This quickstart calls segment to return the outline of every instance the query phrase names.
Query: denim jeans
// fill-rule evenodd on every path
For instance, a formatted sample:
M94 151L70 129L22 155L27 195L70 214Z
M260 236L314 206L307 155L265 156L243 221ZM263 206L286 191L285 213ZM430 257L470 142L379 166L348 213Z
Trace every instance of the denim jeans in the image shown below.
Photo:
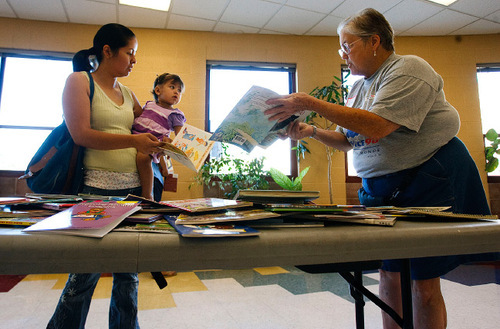
M70 274L55 311L47 326L47 329L81 329L85 328L85 324L93 293L96 286L101 275L100 273L78 273L74 274ZM109 314L109 329L139 329L137 304L138 286L139 282L137 273L113 273L113 283ZM140 195L140 188L119 190L106 190L85 186L81 193L88 194L110 196L125 196L130 193L131 194Z
M100 273L80 273L76 274L70 274L55 311L46 328L71 329L81 329L85 328L85 324L91 301L94 290L101 275ZM139 328L137 313L137 308L138 278L137 273L113 273L113 284L109 315L109 329Z
M358 192L360 203L369 206L384 206L391 205L401 207L438 206L451 206L451 211L459 213L488 215L490 211L485 194L477 168L466 147L456 136L447 144L442 147L433 157L416 168L375 178L363 179L363 186ZM417 258L411 259L411 272L413 280L422 280L438 277L445 274L461 264L480 261L493 261L499 259L499 253L488 253L484 254L461 255ZM401 260L384 260L382 269L392 272L401 272Z

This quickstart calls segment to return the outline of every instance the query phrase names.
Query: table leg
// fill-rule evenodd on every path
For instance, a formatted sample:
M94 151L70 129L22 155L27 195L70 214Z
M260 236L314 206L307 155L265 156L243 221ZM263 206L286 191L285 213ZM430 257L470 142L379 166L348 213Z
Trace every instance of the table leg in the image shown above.
M402 296L403 318L403 322L402 329L413 329L413 321L412 298L411 284L410 259L404 259L403 261L401 274L401 292Z

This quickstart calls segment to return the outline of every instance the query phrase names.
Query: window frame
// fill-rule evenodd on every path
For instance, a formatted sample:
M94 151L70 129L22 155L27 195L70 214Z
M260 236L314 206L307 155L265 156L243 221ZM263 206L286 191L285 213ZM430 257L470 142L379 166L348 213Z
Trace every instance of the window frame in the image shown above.
M289 84L289 93L293 93L297 91L296 74L296 64L288 63L260 62L238 61L227 61L207 60L206 65L205 114L205 130L209 132L210 96L210 77L211 69L215 68L216 69L239 70L246 71L244 70L255 71L273 71L288 72ZM291 143L290 155L291 173L290 177L298 177L298 163L296 153L292 148L297 147L297 142L292 140ZM270 175L267 180L271 180Z
M345 182L348 183L359 183L363 180L358 176L349 175L348 166L348 159L347 152L344 152L344 156L345 174ZM343 64L341 64L341 80L344 81L344 78L345 74L350 72L347 65ZM344 104L346 104L348 99L344 99Z
M1 102L2 94L4 83L4 76L6 63L6 59L10 57L13 58L28 58L46 60L71 61L74 54L67 52L59 52L36 50L29 50L9 48L0 48L0 104ZM41 130L52 130L57 126L51 127L47 126L7 125L0 124L0 128L5 129L18 129ZM24 173L24 170L0 170L0 177L16 177Z
M482 72L500 72L500 63L480 63L476 64L476 74ZM500 183L500 175L491 175L487 172L487 183ZM483 145L486 146L485 142L486 142L485 134L483 134ZM499 131L499 135L500 137L500 133Z

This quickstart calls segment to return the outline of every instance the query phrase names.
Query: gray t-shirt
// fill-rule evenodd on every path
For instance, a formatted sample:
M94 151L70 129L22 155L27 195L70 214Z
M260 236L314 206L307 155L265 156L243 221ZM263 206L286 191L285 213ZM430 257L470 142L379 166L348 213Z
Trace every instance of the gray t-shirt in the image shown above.
M356 82L349 93L346 106L356 108L364 109L402 126L394 132L379 140L368 138L357 133L341 127L337 128L348 140L353 147L354 166L359 176L363 178L371 178L415 167L430 159L440 147L444 145L456 135L459 129L460 121L457 111L446 101L443 89L443 80L426 61L416 56L408 55L403 56L392 54L377 71L374 75L367 79L362 79Z

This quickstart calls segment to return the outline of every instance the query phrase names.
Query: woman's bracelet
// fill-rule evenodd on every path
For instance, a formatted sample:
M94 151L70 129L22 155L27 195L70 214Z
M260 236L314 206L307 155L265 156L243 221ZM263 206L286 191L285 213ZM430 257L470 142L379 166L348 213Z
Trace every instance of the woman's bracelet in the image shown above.
M312 132L311 136L308 137L313 138L316 136L317 132L317 127L313 125L311 125L313 128L313 134Z

